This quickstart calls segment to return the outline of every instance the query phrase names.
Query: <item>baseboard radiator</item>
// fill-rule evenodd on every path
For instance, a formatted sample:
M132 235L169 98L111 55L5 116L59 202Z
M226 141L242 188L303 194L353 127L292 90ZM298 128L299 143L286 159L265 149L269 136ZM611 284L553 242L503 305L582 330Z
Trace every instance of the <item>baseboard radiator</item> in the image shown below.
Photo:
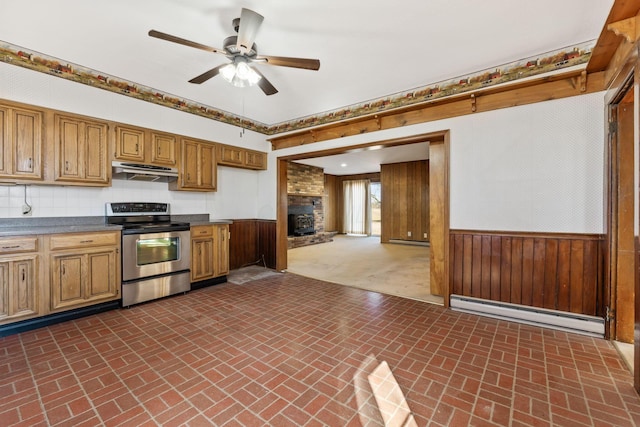
M604 319L598 317L520 305L457 295L451 295L450 306L452 310L532 325L597 337L604 337Z

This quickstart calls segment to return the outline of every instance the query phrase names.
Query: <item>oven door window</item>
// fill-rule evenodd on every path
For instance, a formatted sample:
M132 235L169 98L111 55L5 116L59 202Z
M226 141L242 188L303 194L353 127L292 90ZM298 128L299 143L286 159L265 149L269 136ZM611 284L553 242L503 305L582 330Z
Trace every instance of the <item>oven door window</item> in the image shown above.
M180 237L156 237L158 238L140 239L136 242L137 262L138 266L166 262L175 261L180 258L180 253L179 249L180 245Z

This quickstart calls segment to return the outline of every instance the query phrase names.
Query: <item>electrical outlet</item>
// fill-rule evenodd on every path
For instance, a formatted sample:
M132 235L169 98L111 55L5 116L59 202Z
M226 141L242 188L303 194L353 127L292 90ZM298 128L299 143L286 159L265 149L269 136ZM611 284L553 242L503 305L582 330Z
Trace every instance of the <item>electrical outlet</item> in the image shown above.
M23 216L32 216L32 207L28 205L24 204L22 208L22 212Z
M407 232L408 237L411 237L412 236L412 232L410 231Z
M426 232L424 233L423 234L423 238L427 239L426 238L428 237Z

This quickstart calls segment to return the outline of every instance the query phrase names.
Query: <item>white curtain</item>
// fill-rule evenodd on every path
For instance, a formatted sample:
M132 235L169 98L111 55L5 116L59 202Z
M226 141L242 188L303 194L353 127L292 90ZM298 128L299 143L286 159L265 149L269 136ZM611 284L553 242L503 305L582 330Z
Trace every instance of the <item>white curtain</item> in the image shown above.
M344 204L344 211L343 232L349 234L371 235L370 224L370 213L371 211L369 189L369 180L343 180Z

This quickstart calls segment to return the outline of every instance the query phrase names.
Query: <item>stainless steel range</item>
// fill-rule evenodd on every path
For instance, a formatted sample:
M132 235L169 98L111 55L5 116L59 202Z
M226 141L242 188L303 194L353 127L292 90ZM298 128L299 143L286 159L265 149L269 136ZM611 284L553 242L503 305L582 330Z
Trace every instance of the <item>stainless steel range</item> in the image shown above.
M106 203L106 220L108 224L122 225L122 306L126 307L135 304L190 290L190 225L186 223L177 223L170 221L169 204L165 203Z

